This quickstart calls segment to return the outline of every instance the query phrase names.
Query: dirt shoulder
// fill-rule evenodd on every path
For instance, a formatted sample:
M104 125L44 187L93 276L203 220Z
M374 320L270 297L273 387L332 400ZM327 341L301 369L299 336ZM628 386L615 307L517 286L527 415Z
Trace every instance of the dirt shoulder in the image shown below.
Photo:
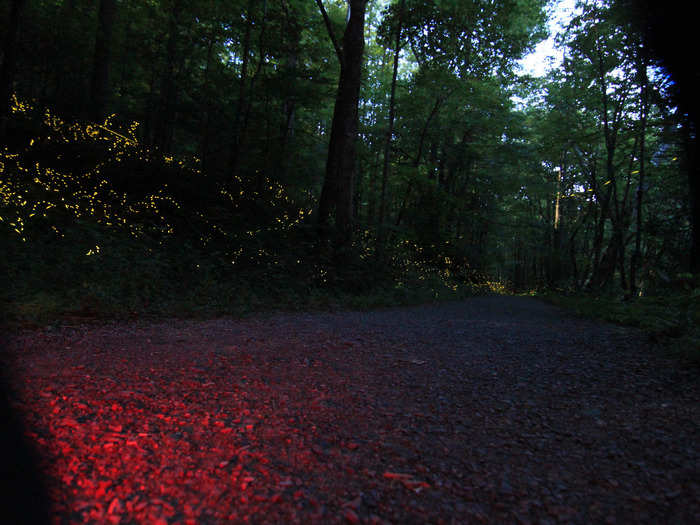
M637 331L576 319L531 298L485 297L447 304L360 312L266 315L243 320L137 322L22 332L7 343L18 406L42 457L55 514L67 522L227 523L247 520L256 523L470 523L477 522L552 523L700 522L700 464L697 446L700 424L700 385L698 373L651 349Z

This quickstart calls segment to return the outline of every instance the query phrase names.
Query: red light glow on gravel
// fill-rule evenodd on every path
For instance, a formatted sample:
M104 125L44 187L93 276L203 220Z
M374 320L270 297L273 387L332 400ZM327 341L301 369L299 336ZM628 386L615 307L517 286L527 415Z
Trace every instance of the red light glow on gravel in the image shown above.
M284 314L241 320L134 322L28 331L12 335L7 348L14 409L38 452L55 524L248 524L513 523L696 523L699 506L695 447L698 398L697 375L648 350L638 334L570 318L530 299L493 297L459 303L363 313Z
M349 431L361 430L366 423L364 392L348 388L355 374L368 372L353 364L347 351L353 344L326 340L318 342L324 354L299 353L299 347L249 339L244 346L208 340L201 335L188 341L150 329L135 329L133 335L104 327L82 338L34 334L15 345L16 359L12 381L22 403L17 408L25 419L30 439L37 447L47 479L54 523L124 523L181 524L245 522L265 523L362 521L381 523L377 508L360 507L359 492L345 482L350 477L370 488L381 485L417 495L430 485L411 476L383 477L383 464L375 470L359 460L366 452L378 458L382 450L378 443L359 442Z
M277 438L281 445L275 460L312 470L318 459L299 432L298 421L285 421L275 416L272 400L254 409L248 406L249 391L255 391L257 400L270 388L262 382L237 375L233 356L210 356L207 368L220 370L219 377L202 376L202 368L193 366L170 373L152 369L145 375L125 359L104 362L103 374L67 363L62 371L47 378L34 377L25 383L22 395L26 400L31 429L30 438L51 458L47 471L54 482L50 494L56 516L69 517L70 521L118 523L197 523L203 518L222 522L264 516L269 506L306 499L305 504L319 506L313 498L306 498L298 480L281 476L261 447L261 440ZM225 380L223 371L229 371L231 380ZM111 376L104 373L110 369L115 373Z

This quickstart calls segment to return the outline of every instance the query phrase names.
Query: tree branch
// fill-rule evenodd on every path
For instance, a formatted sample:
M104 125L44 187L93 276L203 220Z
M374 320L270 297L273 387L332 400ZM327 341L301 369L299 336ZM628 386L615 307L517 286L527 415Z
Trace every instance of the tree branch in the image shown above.
M420 68L424 68L424 62L418 52L417 53L416 45L413 39L413 35L409 34L409 38L408 38L410 45L412 51L415 58L418 63Z
M341 47L340 46L333 30L330 19L323 5L322 0L316 0L316 2L322 15L330 38L334 46L337 55L339 60L342 68L344 65L344 61Z

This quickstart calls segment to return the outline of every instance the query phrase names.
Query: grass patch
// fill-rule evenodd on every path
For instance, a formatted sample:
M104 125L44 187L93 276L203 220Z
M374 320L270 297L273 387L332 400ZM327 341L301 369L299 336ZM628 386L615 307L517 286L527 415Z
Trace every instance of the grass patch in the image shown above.
M4 302L5 317L10 325L28 327L52 324L146 318L150 319L172 317L180 318L243 317L256 313L283 311L323 311L344 309L363 310L395 306L415 305L441 301L456 300L485 293L483 289L466 285L456 287L441 282L389 283L357 293L341 289L318 287L301 290L289 285L275 290L258 289L247 280L230 280L216 285L200 283L192 289L179 291L170 286L165 286L150 299L135 289L110 283L94 283L81 289L32 292Z
M609 297L600 297L588 295L567 295L548 292L537 296L550 303L568 310L581 317L609 322L620 325L639 328L648 334L650 341L661 345L673 353L700 366L700 289L683 293L674 293L663 296L653 296L627 300Z
M88 256L73 243L51 243L21 247L0 257L0 265L11 278L7 280L0 293L0 305L10 326L32 327L54 324L132 319L242 317L255 313L282 311L322 311L344 309L359 310L447 301L497 292L492 283L479 284L448 276L443 271L432 268L412 266L396 271L375 272L371 265L349 265L342 269L316 263L311 255L302 261L300 253L262 260L259 264L231 264L230 259L219 254L208 254L175 246L148 250L135 240L100 238L100 254Z

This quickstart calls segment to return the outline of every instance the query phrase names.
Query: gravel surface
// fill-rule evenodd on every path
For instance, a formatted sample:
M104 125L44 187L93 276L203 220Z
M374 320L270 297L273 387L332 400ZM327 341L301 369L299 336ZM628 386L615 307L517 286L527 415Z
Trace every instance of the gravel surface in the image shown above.
M490 297L445 304L364 312L277 314L238 320L136 322L21 332L7 342L17 407L40 454L56 523L636 523L700 523L700 466L697 443L700 420L700 374L652 348L638 331L576 319L530 297Z

